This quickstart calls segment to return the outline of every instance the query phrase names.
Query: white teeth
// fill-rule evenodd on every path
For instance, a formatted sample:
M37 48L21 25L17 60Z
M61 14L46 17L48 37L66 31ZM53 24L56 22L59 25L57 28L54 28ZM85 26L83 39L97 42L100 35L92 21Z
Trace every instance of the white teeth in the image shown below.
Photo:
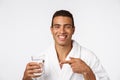
M59 39L64 40L66 37L67 36L59 36Z
M59 38L65 38L65 36L59 36Z

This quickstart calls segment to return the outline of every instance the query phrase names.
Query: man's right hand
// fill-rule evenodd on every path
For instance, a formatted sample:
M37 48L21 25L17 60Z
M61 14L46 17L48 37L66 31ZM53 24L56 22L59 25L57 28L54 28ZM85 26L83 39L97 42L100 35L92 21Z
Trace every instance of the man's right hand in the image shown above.
M41 76L39 75L34 75L34 73L41 73L42 72L41 69L40 64L35 62L31 62L27 64L23 77L23 80L32 80L32 78L36 78Z

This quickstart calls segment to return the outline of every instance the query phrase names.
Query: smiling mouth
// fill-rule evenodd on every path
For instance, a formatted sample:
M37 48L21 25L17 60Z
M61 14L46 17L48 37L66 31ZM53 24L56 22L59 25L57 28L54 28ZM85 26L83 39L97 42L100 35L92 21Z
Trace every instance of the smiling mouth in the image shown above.
M67 36L65 35L59 35L58 37L60 41L64 41L65 40Z

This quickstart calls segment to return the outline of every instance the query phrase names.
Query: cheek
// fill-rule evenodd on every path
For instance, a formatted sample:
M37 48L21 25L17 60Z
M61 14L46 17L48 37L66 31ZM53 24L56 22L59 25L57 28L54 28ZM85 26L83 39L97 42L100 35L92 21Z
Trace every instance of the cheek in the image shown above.
M57 32L53 31L52 34L55 35L56 33Z
M53 36L57 35L57 31L53 30L52 33Z
M55 32L52 28L51 30L52 36Z
M58 32L58 30L53 30L53 34L56 35Z
M69 33L68 31L69 35L73 35L74 33L74 31L69 31Z
M72 32L72 36L74 33L74 29Z

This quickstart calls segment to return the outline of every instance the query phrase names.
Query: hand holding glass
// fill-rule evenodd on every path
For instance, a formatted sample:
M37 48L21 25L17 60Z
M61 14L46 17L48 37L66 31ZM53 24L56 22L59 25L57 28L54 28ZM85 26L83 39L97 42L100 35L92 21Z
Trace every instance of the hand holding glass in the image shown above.
M42 56L31 56L31 59L32 61L37 63L40 64L40 70L43 72L39 73L34 73L34 75L39 76L41 76L44 72L44 57Z

